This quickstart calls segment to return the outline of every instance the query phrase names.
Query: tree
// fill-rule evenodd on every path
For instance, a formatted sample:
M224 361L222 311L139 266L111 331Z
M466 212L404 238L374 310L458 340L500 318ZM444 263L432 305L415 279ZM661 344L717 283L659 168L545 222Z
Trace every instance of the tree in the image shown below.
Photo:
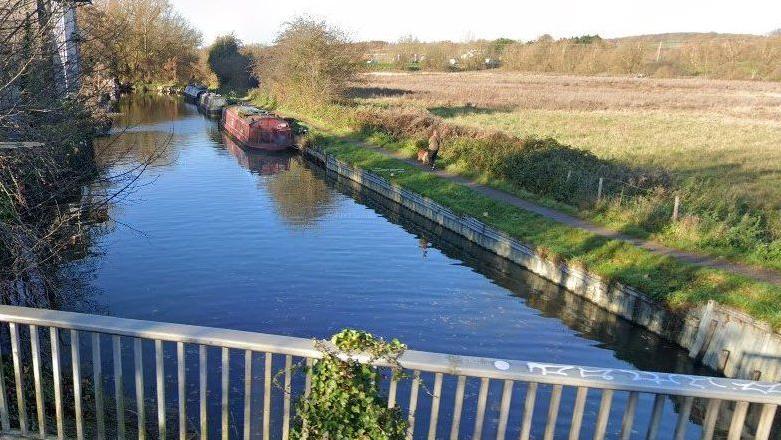
M257 86L257 82L252 76L252 58L245 54L242 49L242 43L234 34L227 35L218 37L210 47L208 53L208 64L217 77L220 88L244 93L249 89Z
M101 153L93 147L92 140L107 121L104 103L100 102L101 90L92 87L95 83L86 79L101 72L88 61L68 64L69 60L78 60L78 42L92 43L59 23L72 23L74 8L77 16L84 11L82 3L47 0L11 0L0 7L0 85L0 142L13 141L0 152L0 303L34 307L57 308L74 298L66 288L75 280L69 276L66 263L80 256L90 243L91 229L84 226L92 215L106 216L108 203L129 186L139 168L132 167L115 175L102 174L95 157ZM62 80L64 74L77 78L64 87L57 87L56 81Z
M503 52L505 47L511 44L515 43L515 40L508 38L502 37L497 39L492 42L492 50L495 56L500 56Z
M82 31L87 40L83 46L84 57L94 64L103 64L107 75L121 84L131 85L141 83L166 82L184 83L201 75L198 66L198 47L201 43L201 34L176 12L168 0L96 0L93 5L83 8Z
M555 41L553 37L549 34L544 34L540 36L535 40L538 43L551 43Z
M265 91L278 99L305 105L329 102L340 97L355 78L360 68L360 57L349 43L347 35L341 30L323 21L304 17L299 17L285 24L277 37L273 46L267 49L255 63L255 71Z

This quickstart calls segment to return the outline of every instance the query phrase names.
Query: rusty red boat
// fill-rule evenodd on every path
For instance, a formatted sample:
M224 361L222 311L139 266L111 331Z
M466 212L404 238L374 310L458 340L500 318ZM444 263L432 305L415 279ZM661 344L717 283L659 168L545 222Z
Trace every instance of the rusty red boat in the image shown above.
M241 145L245 147L267 150L284 150L294 146L294 137L293 128L287 120L257 107L245 105L236 105L225 108L222 114L221 123L224 131L232 137Z

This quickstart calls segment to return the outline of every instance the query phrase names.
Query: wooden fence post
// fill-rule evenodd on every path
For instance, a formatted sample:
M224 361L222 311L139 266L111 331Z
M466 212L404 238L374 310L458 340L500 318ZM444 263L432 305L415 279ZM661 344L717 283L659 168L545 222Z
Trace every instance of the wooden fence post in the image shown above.
M679 219L680 201L680 197L681 196L677 195L675 197L672 218L673 221L677 221Z
M604 178L600 176L599 181L598 188L597 201L601 201L602 197L603 189Z

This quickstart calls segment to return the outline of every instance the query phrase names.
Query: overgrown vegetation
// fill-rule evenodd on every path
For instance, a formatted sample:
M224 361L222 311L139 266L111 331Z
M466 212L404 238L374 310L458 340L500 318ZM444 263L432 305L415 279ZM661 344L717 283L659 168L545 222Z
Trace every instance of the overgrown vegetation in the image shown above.
M613 182L627 182L633 187L665 191L670 186L670 178L661 170L634 168L612 161L600 159L587 151L561 144L554 139L520 138L511 136L504 133L448 124L436 117L414 110L395 109L387 110L369 108L357 111L355 115L356 128L365 133L382 133L390 135L393 141L412 139L415 145L423 145L433 129L437 129L443 138L441 156L444 161L461 169L505 180L526 191L558 201L576 205L593 202L595 187L591 178L587 183L580 176L585 175L601 176ZM627 192L626 197L634 195ZM578 174L573 178L573 172Z
M82 60L80 71L74 68L77 43L90 40L57 37L58 23L70 16L67 3L42 0L14 0L12 8L0 13L0 40L5 42L0 48L0 138L4 143L0 151L0 303L51 308L71 307L79 299L70 288L80 281L63 269L63 264L87 253L92 235L86 225L107 218L107 203L116 197L118 193L104 189L111 184L132 181L138 168L118 176L103 175L96 164L92 139L107 127L107 101L99 79L103 71L89 59ZM91 183L90 191L83 191Z
M297 402L295 419L291 439L343 439L400 440L405 438L408 425L398 406L388 408L387 399L381 396L379 386L381 378L380 370L372 366L370 362L379 361L390 364L392 372L398 379L403 372L397 360L407 347L395 339L387 342L366 332L348 329L333 335L329 343L318 342L317 347L323 354L323 358L316 361L309 372L311 379L311 391L308 397L303 397ZM362 363L353 358L360 355L369 356L369 362Z
M251 73L252 59L248 55L243 52L242 42L235 35L231 34L218 37L208 50L208 65L217 77L220 89L226 91L230 91L244 95L250 88L257 87L258 83Z
M262 51L255 65L256 76L261 79L262 93L272 99L309 106L326 103L338 98L355 78L359 66L358 57L344 32L322 21L304 17L299 17L285 24L275 40L274 45Z

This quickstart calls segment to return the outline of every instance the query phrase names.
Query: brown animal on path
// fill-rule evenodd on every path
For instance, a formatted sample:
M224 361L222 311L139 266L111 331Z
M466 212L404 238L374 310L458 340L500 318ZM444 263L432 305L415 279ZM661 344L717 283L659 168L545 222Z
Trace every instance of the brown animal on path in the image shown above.
M428 149L420 148L417 153L417 160L425 164L428 164L429 160L429 151Z

